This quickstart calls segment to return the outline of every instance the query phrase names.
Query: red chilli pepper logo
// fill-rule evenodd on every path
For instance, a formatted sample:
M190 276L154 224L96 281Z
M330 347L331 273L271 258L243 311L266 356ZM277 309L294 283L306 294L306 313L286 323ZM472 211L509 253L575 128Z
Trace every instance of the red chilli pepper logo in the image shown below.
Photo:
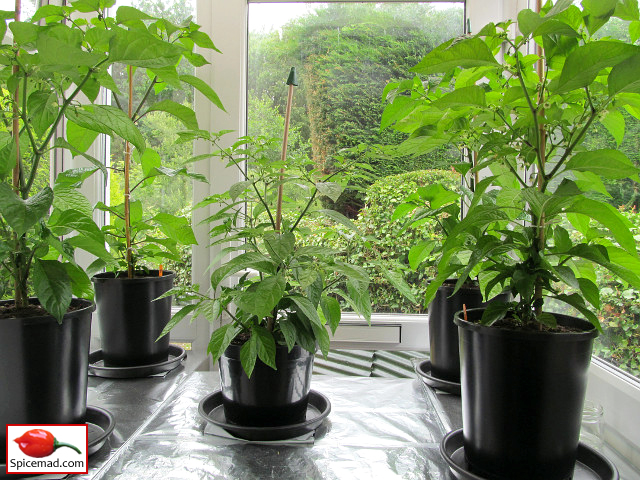
M34 429L26 432L20 437L14 440L18 444L21 451L26 455L31 457L40 458L49 456L57 449L61 447L70 447L78 453L82 453L78 448L72 445L58 442L58 440L48 431L41 429Z

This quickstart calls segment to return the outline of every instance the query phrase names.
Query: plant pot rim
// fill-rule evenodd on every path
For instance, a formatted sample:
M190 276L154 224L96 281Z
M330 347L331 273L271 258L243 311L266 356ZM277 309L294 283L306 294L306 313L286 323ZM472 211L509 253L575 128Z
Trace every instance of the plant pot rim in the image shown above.
M96 310L96 304L91 300L73 297L71 304L81 308L65 313L62 320L67 319L93 312ZM51 314L45 314L41 315L21 316L13 316L4 318L0 318L0 324L13 321L35 323L35 322L44 323L52 321L57 323L57 320ZM29 297L29 303L40 305L40 300L36 297ZM14 299L8 299L4 300L0 300L0 305L4 305L14 303Z
M512 328L491 327L462 319L463 311L458 311L454 316L454 323L461 328L474 331L482 334L500 337L507 337L513 339L546 341L550 339L554 341L575 341L584 339L597 337L598 333L597 329L589 322L581 318L569 315L553 313L553 315L560 318L569 320L571 326L584 329L579 332L555 332L543 331L539 332L529 330L525 331ZM467 314L472 313L481 312L485 310L484 308L467 309Z
M171 279L175 278L175 273L172 271L164 271L162 276L155 275L155 276L150 275L146 276L136 276L133 278L128 278L125 271L119 271L117 272L105 272L96 274L90 279L94 283L103 283L115 281L123 281L132 283L160 282L167 279ZM149 272L160 272L157 270L149 270ZM124 276L116 276L116 274L124 274ZM140 271L135 273L137 274L144 273Z

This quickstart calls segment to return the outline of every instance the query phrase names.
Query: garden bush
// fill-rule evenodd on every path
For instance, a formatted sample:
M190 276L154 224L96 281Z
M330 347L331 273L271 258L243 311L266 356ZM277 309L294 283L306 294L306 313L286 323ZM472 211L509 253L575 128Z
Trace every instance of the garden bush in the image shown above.
M350 257L369 271L371 277L370 292L374 312L424 313L426 310L422 302L426 289L426 281L435 274L432 268L421 266L415 271L410 270L407 258L410 248L423 239L442 239L441 231L435 221L426 222L420 226L403 231L403 224L399 222L392 222L391 217L395 209L409 194L414 193L417 187L437 183L444 183L449 189L459 189L460 177L458 173L445 170L420 170L382 178L374 183L366 190L365 206L353 222L363 236L354 235L352 231L343 226L324 219L316 219L308 222L303 226L315 231L309 243L345 250ZM380 271L385 270L404 276L418 302L414 304L397 291Z

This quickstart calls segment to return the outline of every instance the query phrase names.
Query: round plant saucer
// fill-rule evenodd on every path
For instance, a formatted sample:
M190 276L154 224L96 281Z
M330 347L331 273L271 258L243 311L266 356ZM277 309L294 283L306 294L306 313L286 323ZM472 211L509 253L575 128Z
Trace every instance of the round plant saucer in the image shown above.
M416 373L419 375L424 383L429 386L435 388L444 392L460 396L461 394L461 384L455 382L437 378L433 376L431 371L432 369L430 360L423 360L415 366Z
M85 422L88 426L88 448L87 452L89 457L101 449L113 431L116 423L112 414L108 410L98 407L88 405L86 409ZM6 463L0 464L0 479L14 479L35 476L35 474L6 474Z
M617 469L608 459L598 452L585 444L580 442L577 453L577 458L573 475L573 480L619 480L619 475ZM487 480L486 477L481 476L470 471L470 468L465 456L463 441L463 430L459 429L448 433L442 441L440 447L440 451L443 457L448 464L454 477L459 480Z
M199 414L208 422L223 429L239 438L251 441L271 441L291 439L316 430L331 411L331 405L329 399L324 395L314 390L310 390L305 422L288 425L261 427L244 426L228 423L225 417L222 402L222 391L218 390L204 397L199 404Z
M108 438L112 433L115 426L115 420L113 416L108 410L93 406L87 406L85 421L88 426L88 455L91 456L102 448Z
M186 358L186 351L181 347L177 345L169 345L169 355L168 360L151 364L122 367L109 367L104 365L102 350L98 350L89 354L89 373L94 376L117 379L132 378L142 378L161 373L170 371L179 366L182 361Z

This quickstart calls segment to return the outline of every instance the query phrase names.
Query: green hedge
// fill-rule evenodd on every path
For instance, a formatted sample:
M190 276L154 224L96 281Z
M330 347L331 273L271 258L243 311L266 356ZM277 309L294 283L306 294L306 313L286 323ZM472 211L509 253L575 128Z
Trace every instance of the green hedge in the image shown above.
M424 313L426 310L422 304L426 288L426 281L435 275L431 268L422 267L415 271L410 270L407 258L410 248L420 240L429 238L434 239L442 238L439 227L433 222L428 222L416 228L410 228L403 232L402 222L391 222L391 216L395 208L418 187L441 182L451 189L458 189L460 184L460 175L454 172L443 170L421 170L382 178L370 186L366 192L366 204L354 222L363 235L364 239L355 235L344 226L335 224L325 219L316 219L306 223L305 227L314 232L307 240L309 244L329 246L347 251L350 257L369 270L372 280L370 292L374 312ZM380 273L380 268L376 268L376 264L387 270L400 270L419 302L414 304L401 295Z

